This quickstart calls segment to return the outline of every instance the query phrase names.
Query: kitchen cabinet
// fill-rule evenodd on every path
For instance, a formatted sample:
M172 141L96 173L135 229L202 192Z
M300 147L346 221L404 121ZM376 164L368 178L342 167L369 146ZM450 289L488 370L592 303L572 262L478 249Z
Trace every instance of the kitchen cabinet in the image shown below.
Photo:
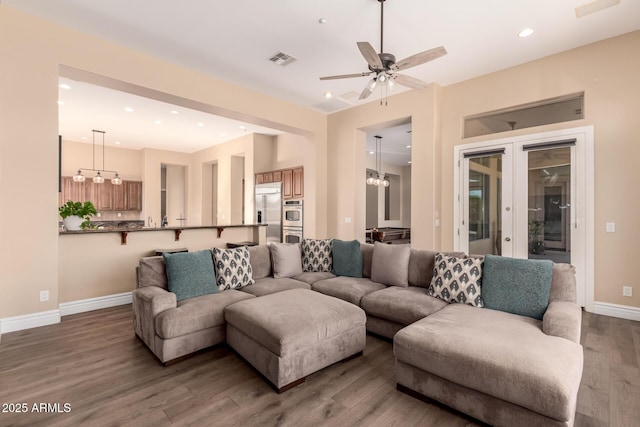
M289 199L293 198L293 174L291 169L282 171L282 180L283 184L282 189L283 199Z
M302 198L304 195L304 176L303 169L302 167L296 168L292 170L293 180L293 185L292 183L293 191L293 198Z
M142 211L142 181L123 181L124 192L126 200L125 210L132 211Z
M62 191L59 195L59 204L60 206L70 200L76 202L92 201L97 211L142 211L142 181L123 181L123 185L113 185L108 178L101 184L94 183L89 179L83 183L74 182L72 177L62 177Z
M285 169L255 174L255 183L259 184L277 182L282 182L282 195L283 199L303 198L304 194L304 178L303 167L295 167L297 168Z

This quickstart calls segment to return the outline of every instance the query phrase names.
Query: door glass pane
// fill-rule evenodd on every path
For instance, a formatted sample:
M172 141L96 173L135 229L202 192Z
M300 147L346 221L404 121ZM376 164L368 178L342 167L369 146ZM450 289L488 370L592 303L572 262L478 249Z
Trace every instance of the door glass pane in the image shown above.
M468 188L468 225L469 253L479 255L492 254L501 255L501 238L502 232L501 209L502 177L502 154L494 155L469 159Z
M562 147L528 152L528 243L529 247L528 254L529 259L549 259L555 262L571 263L571 147Z

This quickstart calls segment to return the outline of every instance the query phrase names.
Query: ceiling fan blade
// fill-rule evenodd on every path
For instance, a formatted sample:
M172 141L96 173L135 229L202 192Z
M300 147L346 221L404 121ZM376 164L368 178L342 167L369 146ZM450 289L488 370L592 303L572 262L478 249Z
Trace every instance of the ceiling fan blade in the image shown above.
M392 74L391 77L393 81L399 84L410 88L417 89L423 89L428 88L429 84L418 79L407 75L399 74Z
M360 100L365 99L373 93L373 91L377 85L376 79L374 76L367 85L362 92L359 97Z
M447 54L447 53L444 47L440 46L411 56L399 61L390 67L391 70L396 71L402 70L419 65L423 64L441 57Z
M371 72L364 72L360 73L350 74L338 75L330 76L320 77L320 80L330 80L337 79L350 78L368 76L373 73Z
M362 55L365 59L371 68L375 70L381 70L384 68L382 63L378 54L371 44L367 42L357 42L357 45Z

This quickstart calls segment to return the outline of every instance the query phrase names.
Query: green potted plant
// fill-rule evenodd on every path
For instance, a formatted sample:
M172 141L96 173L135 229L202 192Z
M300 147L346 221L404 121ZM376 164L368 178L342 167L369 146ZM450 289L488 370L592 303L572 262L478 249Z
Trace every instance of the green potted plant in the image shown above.
M531 247L531 253L536 254L544 254L545 250L545 246L544 241L539 237L542 231L544 226L544 222L539 220L531 219L529 221L529 236Z
M66 230L74 231L86 228L90 223L90 217L98 213L95 207L91 201L79 202L68 201L59 208L59 214L63 219L63 223Z

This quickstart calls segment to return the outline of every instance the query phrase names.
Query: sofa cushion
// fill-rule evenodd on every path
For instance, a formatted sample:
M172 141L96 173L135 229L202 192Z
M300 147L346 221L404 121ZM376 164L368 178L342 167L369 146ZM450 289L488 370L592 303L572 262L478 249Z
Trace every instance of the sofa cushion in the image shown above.
M215 262L216 273L218 288L222 290L236 289L253 284L254 282L252 275L252 267L250 261L250 255L247 246L228 249L213 248L213 254Z
M391 286L408 286L408 269L410 254L410 245L406 244L402 244L394 245L375 242L374 246L371 269L371 279L375 282Z
M164 289L168 289L168 282L164 260L162 256L154 256L150 257L145 257L140 260L137 271L137 287L156 286L160 287Z
M577 290L575 274L575 268L573 265L562 263L553 263L552 276L549 297L549 302L560 301L577 302Z
M363 267L361 246L359 240L348 241L344 241L337 239L333 239L333 272L335 275L342 276L355 277L357 278L362 277Z
M361 243L362 263L363 270L362 273L362 277L367 278L371 278L371 274L373 253L374 245L366 243Z
M380 318L404 325L408 325L436 312L448 305L445 301L428 296L427 289L415 286L403 287L392 286L378 291L373 292L363 297L360 305L368 315Z
M164 339L170 339L213 327L225 325L224 315L224 311L227 306L236 302L253 298L255 296L235 290L228 290L209 295L205 295L180 301L177 307L166 310L156 316L155 321L156 334Z
M257 279L270 276L272 275L272 266L270 249L268 245L257 245L248 247L253 274L253 279Z
M274 278L292 277L302 273L301 251L299 243L292 244L282 243L270 243L271 256L273 265L273 274Z
M258 297L274 293L292 289L312 289L309 284L290 278L282 278L264 277L266 278L256 279L253 285L240 288L240 290Z
M312 285L312 289L318 292L348 301L354 304L360 305L361 298L370 293L386 288L386 286L372 281L366 278L355 278L339 276L334 278L323 280L316 282Z
M180 301L185 299L218 292L212 258L211 251L207 250L190 252L180 253L164 253L163 256L165 262L168 281L168 290L176 295L176 299Z
M333 266L332 247L332 243L331 239L303 239L302 245L302 268L303 272L331 272Z
M327 272L303 272L303 273L292 277L292 279L303 282L309 285L311 285L317 281L337 277L333 273Z
M484 301L485 307L531 317L541 320L548 305L552 274L553 263L549 260L536 260L520 259L490 255L486 255L484 263L482 296Z
M481 291L483 262L481 258L461 258L438 253L435 258L435 266L432 274L433 276L431 283L428 289L428 294L447 302L468 304L477 307L483 307L483 301Z
M438 376L454 383L520 406L560 421L568 422L573 416L571 408L575 408L575 401L582 374L583 360L582 346L571 341L543 334L540 320L489 309L479 309L463 304L451 304L437 312L402 329L395 335L393 349L397 360Z

